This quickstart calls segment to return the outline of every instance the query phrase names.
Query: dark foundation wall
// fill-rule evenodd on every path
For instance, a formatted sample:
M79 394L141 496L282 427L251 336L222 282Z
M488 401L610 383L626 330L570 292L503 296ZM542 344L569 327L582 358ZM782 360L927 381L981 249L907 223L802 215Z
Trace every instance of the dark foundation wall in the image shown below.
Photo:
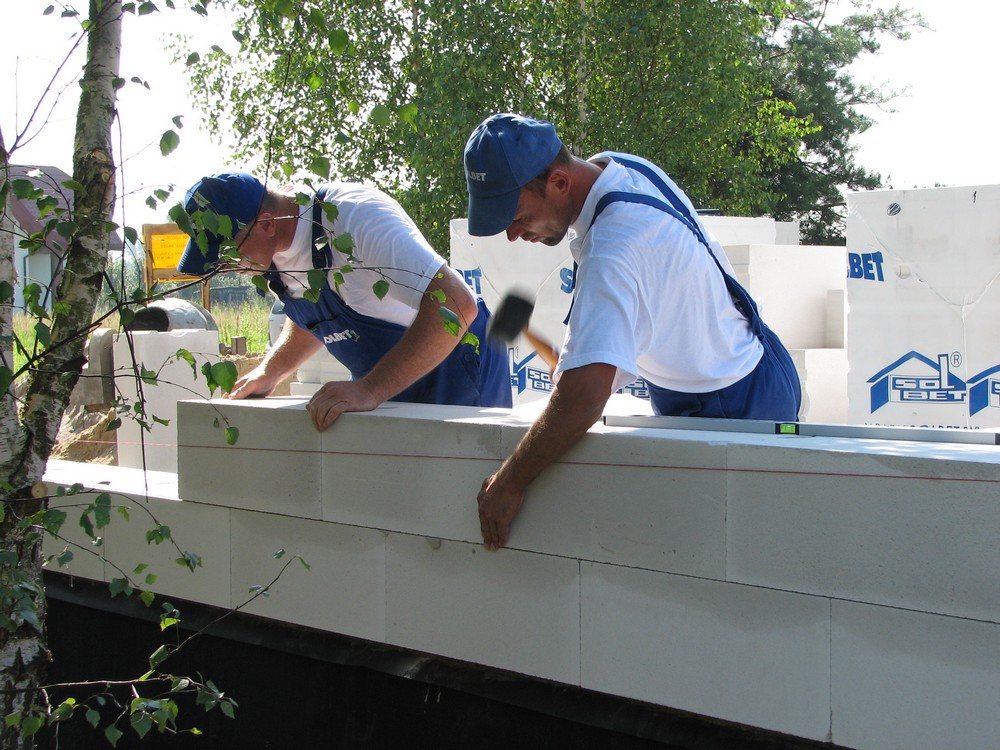
M781 749L831 747L731 726L578 690L244 616L236 616L195 641L163 665L173 674L203 674L239 703L234 721L215 710L207 714L190 700L182 701L180 727L197 726L204 735L160 735L153 731L140 743L130 728L116 747L176 750L218 748L264 749L359 748L560 748L616 750L677 748L711 750L724 748ZM54 660L50 674L52 682L92 679L125 679L142 674L150 654L163 642L158 623L158 603L151 610L107 597L105 587L79 582L70 587L64 576L49 577L49 638ZM40 748L111 748L101 731L93 731L80 715L40 741ZM220 614L193 604L178 604L186 623L198 628ZM107 721L116 711L110 704L100 709Z

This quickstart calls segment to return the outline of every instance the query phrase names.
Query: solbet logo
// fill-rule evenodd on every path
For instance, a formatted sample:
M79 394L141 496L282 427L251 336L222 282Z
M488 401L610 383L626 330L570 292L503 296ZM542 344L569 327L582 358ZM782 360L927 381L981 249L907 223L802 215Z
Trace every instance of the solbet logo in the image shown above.
M953 404L966 402L968 385L951 371L951 367L960 365L963 357L957 352L950 354L938 354L937 362L912 350L874 375L867 382L871 384L870 391L872 414L889 402L902 403Z

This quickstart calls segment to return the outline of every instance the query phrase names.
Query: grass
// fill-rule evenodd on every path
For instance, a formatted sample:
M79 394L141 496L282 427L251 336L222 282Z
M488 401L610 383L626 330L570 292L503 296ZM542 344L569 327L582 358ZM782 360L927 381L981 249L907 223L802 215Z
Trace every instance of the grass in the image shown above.
M268 345L268 325L271 299L259 301L245 302L235 305L213 305L212 314L215 319L219 329L221 343L230 345L233 336L245 336L248 353L263 353Z
M247 353L251 354L264 352L268 344L268 325L270 309L270 301L261 300L230 305L214 305L211 312L219 328L220 343L230 346L233 336L245 336L247 344ZM34 328L36 321L28 315L15 313L13 317L13 329L16 336L30 353L35 344L36 336ZM16 372L26 364L26 357L18 348L14 346L14 371ZM118 328L118 315L113 315L102 323L102 327Z

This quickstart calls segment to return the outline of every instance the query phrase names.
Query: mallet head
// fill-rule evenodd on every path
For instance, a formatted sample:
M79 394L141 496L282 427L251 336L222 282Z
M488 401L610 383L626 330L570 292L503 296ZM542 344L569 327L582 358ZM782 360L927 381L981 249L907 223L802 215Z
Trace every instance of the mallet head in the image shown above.
M499 306L489 322L487 329L487 338L500 343L508 343L517 337L527 326L534 308L534 302L517 293L508 293L502 300Z

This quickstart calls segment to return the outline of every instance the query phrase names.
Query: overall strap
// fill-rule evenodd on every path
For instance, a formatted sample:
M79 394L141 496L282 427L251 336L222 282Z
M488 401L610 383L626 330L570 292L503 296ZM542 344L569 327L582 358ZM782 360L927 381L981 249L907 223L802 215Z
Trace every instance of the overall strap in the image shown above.
M590 227L607 205L616 202L628 202L646 205L664 212L679 221L692 232L708 252L724 279L726 286L738 309L748 320L755 335L759 337L763 335L762 322L755 302L749 294L722 266L697 222L688 208L657 173L646 165L630 159L613 156L609 158L627 168L638 172L651 181L663 195L669 203L647 194L617 191L607 193L598 201Z

